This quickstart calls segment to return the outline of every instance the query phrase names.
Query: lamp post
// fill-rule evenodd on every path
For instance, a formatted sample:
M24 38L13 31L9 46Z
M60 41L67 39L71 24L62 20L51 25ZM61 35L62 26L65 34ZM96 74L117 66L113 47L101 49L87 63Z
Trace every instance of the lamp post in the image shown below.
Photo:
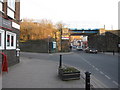
M48 54L49 52L49 41L50 35L48 35Z
M56 53L57 44L57 40L56 33L58 32L54 32L55 38L54 42L55 41L56 42L56 46L55 51Z

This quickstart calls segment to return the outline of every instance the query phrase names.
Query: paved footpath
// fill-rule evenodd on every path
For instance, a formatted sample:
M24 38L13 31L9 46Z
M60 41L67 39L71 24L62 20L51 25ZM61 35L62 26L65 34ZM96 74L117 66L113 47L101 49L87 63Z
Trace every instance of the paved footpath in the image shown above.
M63 81L58 78L58 72L57 74L58 70L57 72L58 67L58 63L53 61L44 60L36 59L31 58L21 57L21 61L20 63L13 66L9 68L9 72L8 73L4 73L2 77L2 87L5 88L83 88L85 87L85 83L83 79L77 80L67 81Z

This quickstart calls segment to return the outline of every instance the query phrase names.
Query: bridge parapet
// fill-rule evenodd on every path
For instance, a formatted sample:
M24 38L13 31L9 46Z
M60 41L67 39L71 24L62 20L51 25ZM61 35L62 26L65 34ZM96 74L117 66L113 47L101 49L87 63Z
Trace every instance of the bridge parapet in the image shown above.
M85 35L98 34L100 29L69 29L70 34L73 35Z

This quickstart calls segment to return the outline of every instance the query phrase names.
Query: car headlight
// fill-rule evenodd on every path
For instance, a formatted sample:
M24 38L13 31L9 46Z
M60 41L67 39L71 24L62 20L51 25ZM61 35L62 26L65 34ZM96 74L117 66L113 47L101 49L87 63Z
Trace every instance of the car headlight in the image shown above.
M96 51L98 51L97 49Z
M92 51L91 49L90 51Z

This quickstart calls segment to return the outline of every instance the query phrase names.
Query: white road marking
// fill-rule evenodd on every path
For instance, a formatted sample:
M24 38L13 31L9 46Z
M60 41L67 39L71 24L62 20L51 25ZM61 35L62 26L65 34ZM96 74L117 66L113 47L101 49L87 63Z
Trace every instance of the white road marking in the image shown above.
M91 80L92 85L96 88L107 88L109 87L104 84L104 83L97 79L92 75L91 76L92 79Z
M90 65L91 67L91 63L90 62L86 62Z
M97 70L97 71L101 72L99 73L105 76L106 78L110 80L111 78L103 73L104 72L98 70L100 69L97 68L85 59L82 57L81 58L91 66L96 70ZM113 83L117 85L118 86L120 85L116 82L114 80Z
M99 71L98 67L97 69L96 67L95 70Z
M100 73L104 75L104 74L101 70Z
M90 66L93 66L91 65L93 64L89 63Z
M105 75L106 78L111 79L109 76Z
M118 83L114 81L113 82L114 84L118 86Z
M93 68L96 68L94 67L96 66L92 65Z

